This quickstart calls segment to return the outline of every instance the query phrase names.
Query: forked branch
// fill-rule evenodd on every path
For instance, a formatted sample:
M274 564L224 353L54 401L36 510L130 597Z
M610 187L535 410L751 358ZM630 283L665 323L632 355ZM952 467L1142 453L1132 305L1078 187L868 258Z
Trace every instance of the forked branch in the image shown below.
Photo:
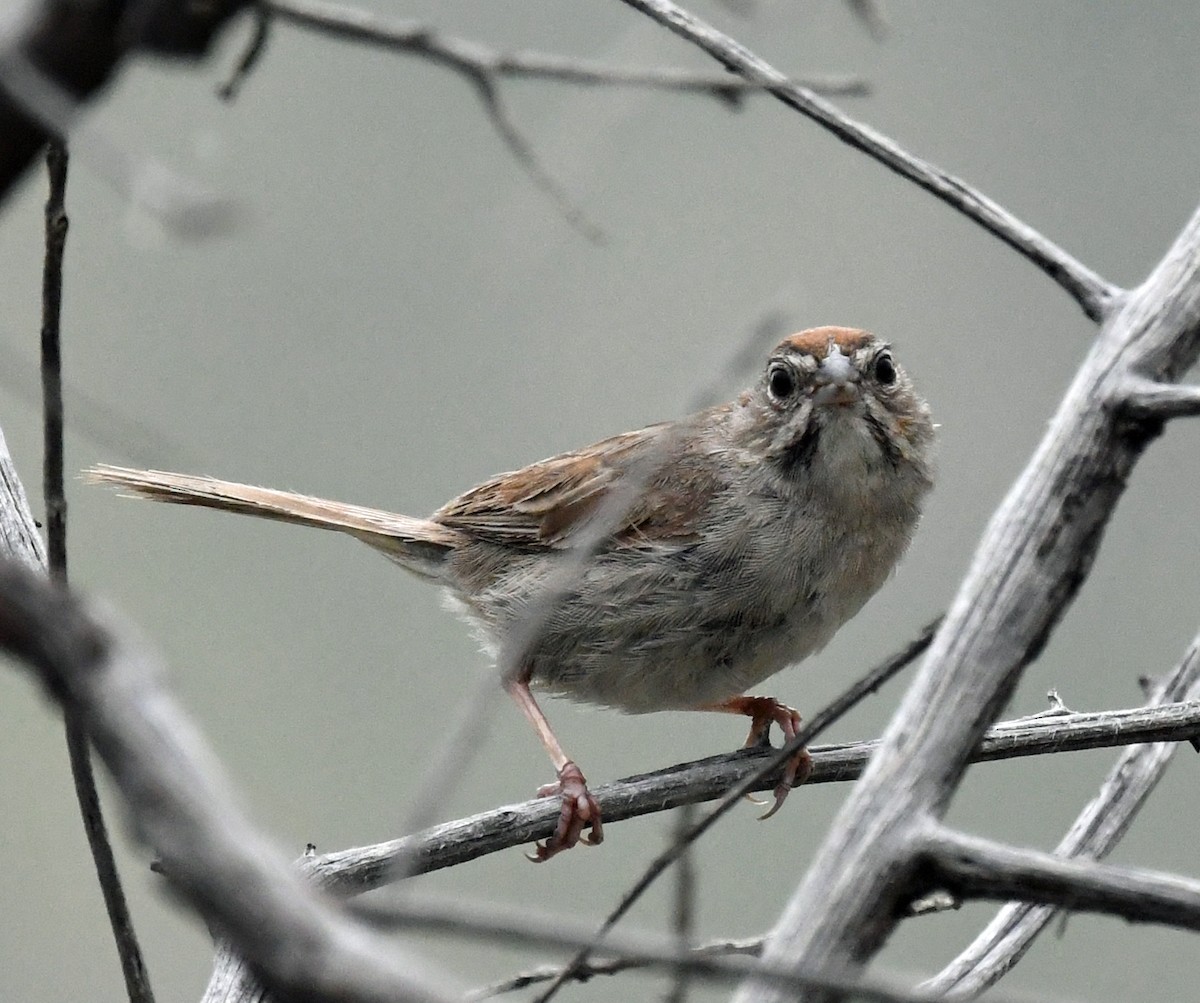
M845 806L771 937L763 956L808 965L831 964L838 968L869 958L882 944L896 921L904 889L911 888L919 864L912 852L915 826L944 812L974 746L1010 696L1024 666L1037 655L1087 575L1105 527L1139 456L1161 429L1162 418L1133 416L1123 404L1125 384L1134 373L1170 383L1195 363L1200 350L1200 213L1194 215L1164 259L1106 322L1032 459L993 517L960 590L917 677L883 737L881 749ZM781 998L765 985L748 985L737 997L744 1003Z

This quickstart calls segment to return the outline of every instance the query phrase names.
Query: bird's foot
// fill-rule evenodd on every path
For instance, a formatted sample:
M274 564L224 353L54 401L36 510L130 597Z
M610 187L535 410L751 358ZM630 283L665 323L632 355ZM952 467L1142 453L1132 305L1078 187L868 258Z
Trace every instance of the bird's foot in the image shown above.
M597 845L603 841L603 834L599 804L587 788L584 776L574 762L568 760L558 772L558 781L539 788L537 797L561 797L561 811L558 824L553 835L545 841L535 844L535 852L526 854L527 858L534 862L544 862L560 852L581 843L588 846ZM590 830L584 837L584 829Z
M798 733L802 718L798 711L772 697L743 696L734 698L727 702L728 709L745 714L751 718L751 728L744 747L751 747L761 744L769 744L769 730L772 723L778 724L783 734L785 744L795 738ZM792 788L805 782L812 770L811 756L805 747L787 760L782 778L774 790L775 804L759 818L764 821L774 815L782 806Z

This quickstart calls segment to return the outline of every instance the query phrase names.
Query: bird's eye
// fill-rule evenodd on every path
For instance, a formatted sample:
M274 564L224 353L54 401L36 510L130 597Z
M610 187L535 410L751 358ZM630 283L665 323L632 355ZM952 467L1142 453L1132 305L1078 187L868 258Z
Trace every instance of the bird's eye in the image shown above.
M778 401L782 401L791 397L796 391L797 386L795 377L791 369L783 365L775 365L768 371L768 390L771 397Z
M883 385L891 385L895 380L897 375L891 352L883 351L876 357L873 370L876 381Z

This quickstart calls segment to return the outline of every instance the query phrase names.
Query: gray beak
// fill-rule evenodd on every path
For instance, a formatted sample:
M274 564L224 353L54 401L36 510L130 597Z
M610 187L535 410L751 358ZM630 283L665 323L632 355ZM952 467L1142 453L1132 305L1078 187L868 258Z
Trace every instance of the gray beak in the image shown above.
M831 344L825 360L821 364L814 377L816 387L812 398L815 404L823 406L849 405L855 403L859 398L858 374L850 360L836 344Z

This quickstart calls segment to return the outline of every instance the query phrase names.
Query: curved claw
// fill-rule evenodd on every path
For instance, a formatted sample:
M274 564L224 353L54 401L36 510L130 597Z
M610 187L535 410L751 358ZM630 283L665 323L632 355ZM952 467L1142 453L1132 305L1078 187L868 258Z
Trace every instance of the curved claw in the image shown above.
M783 777L774 790L775 803L766 813L758 817L760 821L768 819L774 815L782 806L794 786L802 785L808 778L812 770L812 759L806 747L789 758Z
M537 863L544 862L560 852L580 844L587 846L599 845L604 839L599 804L587 788L585 777L573 761L567 761L559 771L557 782L541 787L538 792L539 797L561 797L560 817L554 834L548 839L535 845L534 852L525 854L528 860ZM584 836L584 829L589 829L588 835Z
M801 716L797 711L772 697L737 696L718 704L706 705L703 709L748 715L751 719L751 728L745 744L747 748L759 745L769 745L769 730L772 723L778 724L787 743L799 734ZM774 815L782 806L792 788L803 783L811 773L812 763L807 749L802 749L789 759L781 779L774 791L774 805L759 818L764 820ZM756 804L766 803L747 795L747 799Z

